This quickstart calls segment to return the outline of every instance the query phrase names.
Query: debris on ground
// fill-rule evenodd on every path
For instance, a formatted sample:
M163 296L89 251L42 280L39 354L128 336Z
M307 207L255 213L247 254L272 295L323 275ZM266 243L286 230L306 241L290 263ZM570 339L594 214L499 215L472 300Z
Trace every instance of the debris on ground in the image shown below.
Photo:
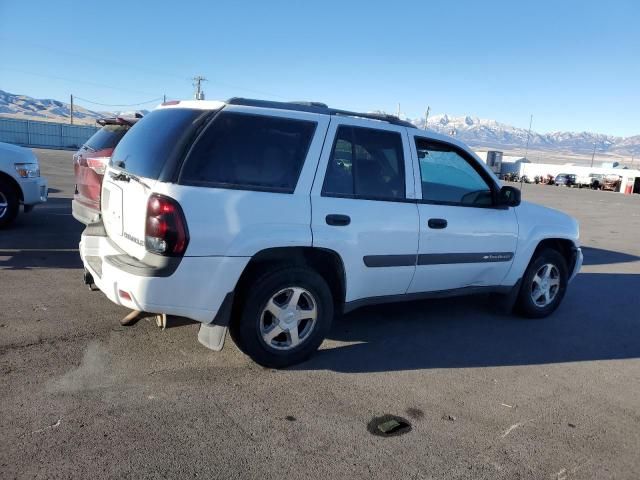
M388 437L401 435L409 432L412 428L408 420L394 415L387 415L389 414L378 417L374 417L367 426L368 431L374 435L379 436Z
M504 438L510 434L513 430L526 424L527 423L531 422L535 419L531 419L511 425L501 436L501 438Z
M43 432L50 429L57 428L61 423L61 422L62 418L58 419L56 423L53 424L34 431L33 430L32 434L39 433Z

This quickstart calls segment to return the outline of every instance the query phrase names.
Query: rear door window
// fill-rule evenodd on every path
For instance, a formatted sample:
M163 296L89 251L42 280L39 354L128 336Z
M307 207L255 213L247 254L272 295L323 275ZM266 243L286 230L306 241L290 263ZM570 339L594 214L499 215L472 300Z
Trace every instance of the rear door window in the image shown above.
M114 151L111 160L111 165L137 176L153 179L158 179L167 160L175 155L184 148L183 142L193 131L199 123L200 119L210 114L210 111L191 109L167 108L153 111L137 122L122 139Z
M316 122L285 118L230 112L221 112L202 135L187 158L181 174L180 184L270 191L288 193L293 193L316 127Z
M332 196L343 196L357 198L379 200L400 200L405 198L405 184L404 161L401 135L397 132L359 127L340 126L337 131L323 186L323 195Z

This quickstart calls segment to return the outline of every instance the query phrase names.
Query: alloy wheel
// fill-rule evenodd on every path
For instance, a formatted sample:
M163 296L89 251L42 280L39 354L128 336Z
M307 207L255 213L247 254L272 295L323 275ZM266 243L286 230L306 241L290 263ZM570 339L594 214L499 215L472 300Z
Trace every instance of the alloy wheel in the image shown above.
M8 201L6 197L3 192L0 191L0 218L3 218L6 213L8 210Z
M534 304L539 308L543 308L551 304L557 295L560 288L560 273L558 268L554 264L548 263L540 267L533 278L531 288L531 298Z
M316 326L317 314L317 303L312 293L302 287L290 287L281 290L274 294L265 305L260 317L260 332L262 339L267 346L279 350L289 350L297 347L308 339Z

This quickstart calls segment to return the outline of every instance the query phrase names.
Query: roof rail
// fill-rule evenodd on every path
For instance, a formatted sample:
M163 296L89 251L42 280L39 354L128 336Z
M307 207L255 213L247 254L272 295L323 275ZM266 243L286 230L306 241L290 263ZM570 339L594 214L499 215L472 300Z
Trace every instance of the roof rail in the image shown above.
M260 107L264 108L283 109L297 111L302 111L314 113L327 114L328 106L322 103L316 102L286 102L251 99L236 97L228 99L225 103L232 105L236 105Z
M376 120L383 121L396 125L412 128L416 128L415 125L407 121L399 119L397 116L383 113L365 113L349 111L345 110L333 109L329 109L331 115L349 116Z
M387 122L396 125L412 128L417 128L412 123L400 119L396 116L382 113L366 113L330 108L326 104L319 102L306 102L302 101L286 102L241 98L240 97L232 97L225 102L230 105L237 105L289 110L306 112L329 115L346 116L370 119Z

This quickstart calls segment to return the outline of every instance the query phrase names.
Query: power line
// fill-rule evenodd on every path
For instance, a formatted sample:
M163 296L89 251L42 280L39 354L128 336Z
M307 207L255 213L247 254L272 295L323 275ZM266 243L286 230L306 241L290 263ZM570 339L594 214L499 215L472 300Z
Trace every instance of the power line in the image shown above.
M149 92L144 92L136 90L108 85L94 82L86 81L51 75L27 71L10 67L3 66L3 70L8 70L29 75L65 81L71 83L79 84L83 84L116 90L116 91L134 93L145 95L149 95Z
M75 96L74 99L79 100L96 105L102 106L113 107L130 107L148 104L157 102L161 101L165 97L159 97L148 101L129 104L109 104L101 103L89 100L81 97Z
M0 39L4 39L8 43L15 42L19 42L23 45L28 45L37 49L43 49L55 53L64 57L73 56L85 59L94 64L96 59L92 56L66 50L62 50L43 44L33 42L20 38L13 38L6 35L0 34ZM188 78L177 74L154 68L140 67L140 65L135 65L103 58L101 58L101 63L104 63L125 68L129 71L134 70L158 76L162 76L175 79L184 80ZM211 84L233 89L276 98L284 100L289 100L286 97L262 90L244 87L216 80L210 80ZM55 78L67 81L76 81L74 80L50 76L50 78ZM116 89L115 87L111 87L104 85L94 84L92 85ZM93 83L78 81L78 83L92 84ZM35 74L30 72L22 72L20 73Z

